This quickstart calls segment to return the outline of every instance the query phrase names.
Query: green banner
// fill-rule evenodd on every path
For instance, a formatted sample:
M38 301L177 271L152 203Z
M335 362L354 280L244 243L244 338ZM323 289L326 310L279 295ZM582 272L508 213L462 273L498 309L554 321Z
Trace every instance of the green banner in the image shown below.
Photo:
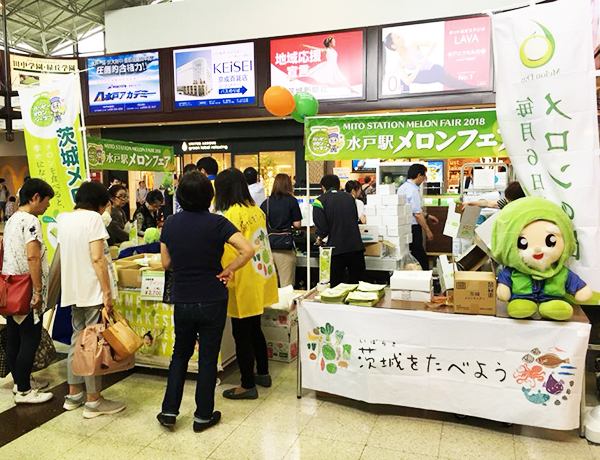
M87 136L87 142L88 158L91 169L98 170L148 171L165 172L175 171L174 151L173 147L147 144L143 144L113 140L96 138Z
M473 110L467 111L428 112L405 114L367 115L326 117L314 117L305 119L305 158L309 161L326 161L348 159L384 159L407 158L430 159L455 158L500 157L508 156L499 134L495 110Z
M55 194L46 212L41 218L45 240L48 252L48 261L52 260L57 244L57 227L56 218L59 213L73 210L75 200L75 194L86 176L79 116L79 97L78 76L41 86L19 90L25 131L25 142L31 177L42 179L52 186Z

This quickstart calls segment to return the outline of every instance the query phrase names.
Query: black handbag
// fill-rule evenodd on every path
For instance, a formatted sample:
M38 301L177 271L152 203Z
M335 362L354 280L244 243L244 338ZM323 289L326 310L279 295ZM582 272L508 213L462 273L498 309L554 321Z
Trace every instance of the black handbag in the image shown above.
M269 209L270 197L267 201L267 211L266 218L267 228L269 239L271 249L278 250L293 250L294 246L294 242L293 237L291 230L278 230L271 227L269 220L270 220L269 215L270 217Z
M168 304L173 304L173 272L170 270L165 270L165 281L163 295L163 303Z
M34 358L33 371L36 371L44 369L54 362L56 355L56 349L53 341L50 335L46 329L42 327L41 336L40 342Z

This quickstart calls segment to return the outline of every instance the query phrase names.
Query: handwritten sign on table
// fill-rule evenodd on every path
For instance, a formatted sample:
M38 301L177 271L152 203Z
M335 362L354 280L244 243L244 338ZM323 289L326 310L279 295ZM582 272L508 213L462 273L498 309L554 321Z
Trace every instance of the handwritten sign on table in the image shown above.
M165 281L165 275L164 271L145 271L142 276L142 282L140 298L143 300L162 300L163 296Z

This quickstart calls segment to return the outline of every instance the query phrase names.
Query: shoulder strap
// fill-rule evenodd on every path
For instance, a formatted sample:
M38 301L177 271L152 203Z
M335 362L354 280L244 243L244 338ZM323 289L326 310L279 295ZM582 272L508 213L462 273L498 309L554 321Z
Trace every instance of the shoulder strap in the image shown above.
M4 240L2 237L2 241L0 243L0 272L1 272L3 267L4 251Z

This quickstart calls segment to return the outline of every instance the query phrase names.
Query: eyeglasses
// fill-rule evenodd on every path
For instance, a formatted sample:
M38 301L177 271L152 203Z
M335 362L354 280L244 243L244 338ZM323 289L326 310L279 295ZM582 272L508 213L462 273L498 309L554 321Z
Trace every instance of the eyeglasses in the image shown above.
M123 200L129 199L129 195L118 195L115 197Z

